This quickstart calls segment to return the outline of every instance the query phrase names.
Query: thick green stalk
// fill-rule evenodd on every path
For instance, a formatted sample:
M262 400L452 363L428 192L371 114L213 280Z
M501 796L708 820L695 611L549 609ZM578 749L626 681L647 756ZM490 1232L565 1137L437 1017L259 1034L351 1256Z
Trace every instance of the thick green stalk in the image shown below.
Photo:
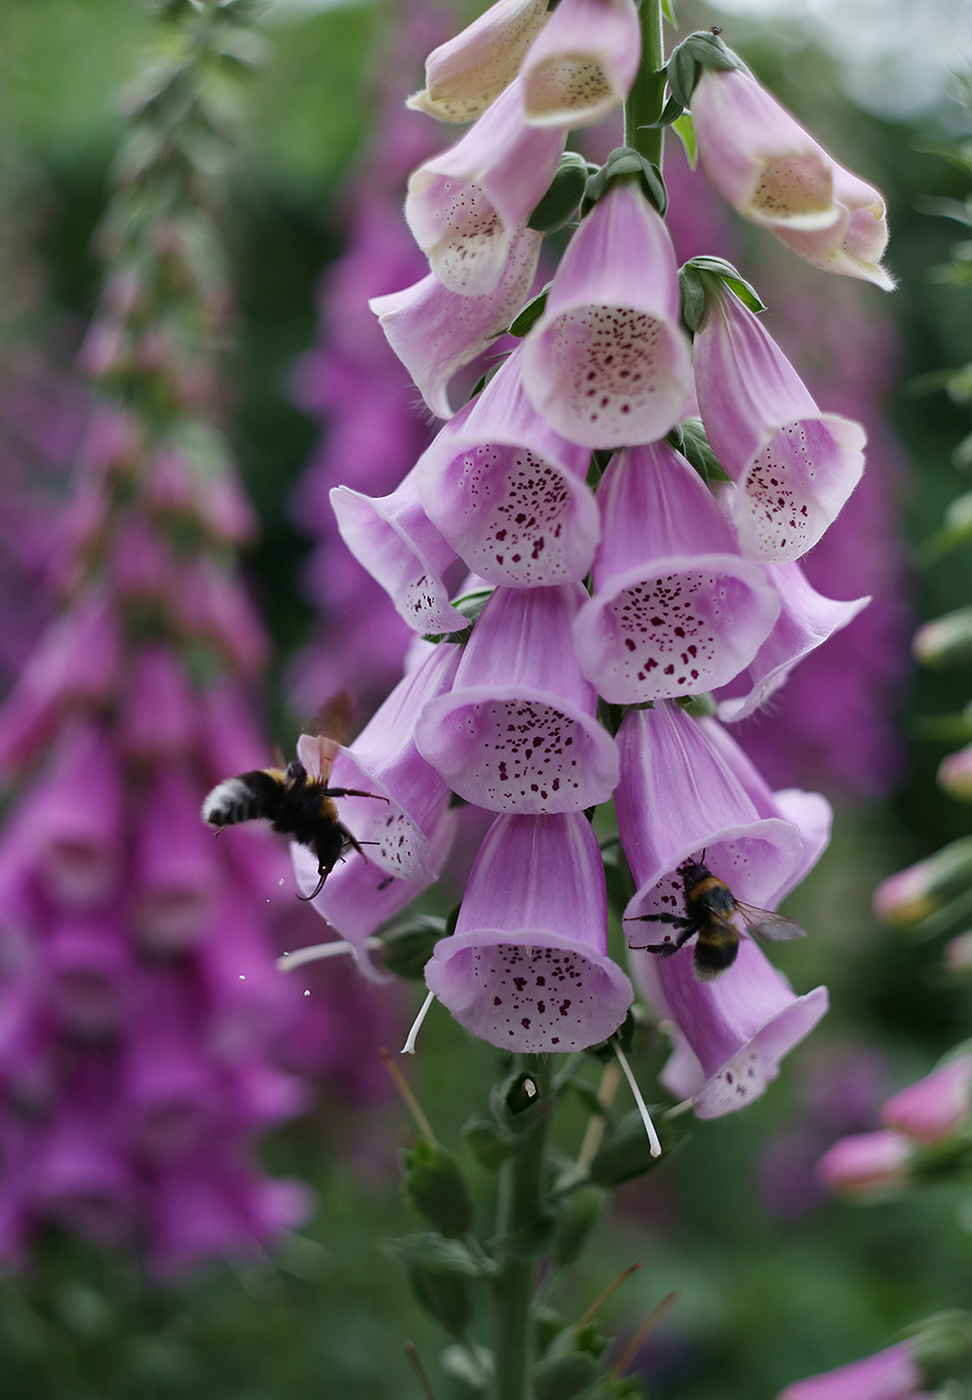
M534 1361L532 1302L535 1265L533 1258L505 1257L493 1282L494 1344L494 1400L530 1400L529 1380ZM496 1236L525 1238L539 1223L544 1189L544 1164L547 1129L554 1105L548 1062L544 1056L525 1056L525 1067L536 1083L539 1101L529 1110L535 1119L516 1151L501 1169Z
M662 0L641 0L642 55L640 68L625 105L625 144L635 149L648 160L660 168L662 163L663 129L649 124L657 121L663 110L665 81Z

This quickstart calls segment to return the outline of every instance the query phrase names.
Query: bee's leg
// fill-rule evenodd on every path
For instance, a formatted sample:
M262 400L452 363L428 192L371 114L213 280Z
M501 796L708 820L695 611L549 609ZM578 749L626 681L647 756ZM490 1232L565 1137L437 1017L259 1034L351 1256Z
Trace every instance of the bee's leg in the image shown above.
M680 930L674 940L652 945L641 945L639 949L664 957L670 956L677 952L690 937L700 929L696 920L663 912L655 915L634 916L630 921L654 921L669 925Z
M687 917L677 916L667 912L662 912L657 914L649 914L638 916L625 916L624 921L655 921L681 928L695 922Z
M367 797L388 802L391 800L386 796L367 791L341 788L342 789L328 788L323 789L322 797L345 797L350 796Z
M378 845L378 841L371 841L359 842L351 832L342 824L338 823L338 829L344 839L345 844L349 845L361 855L363 860L368 863L366 855L362 847L369 844L374 845Z

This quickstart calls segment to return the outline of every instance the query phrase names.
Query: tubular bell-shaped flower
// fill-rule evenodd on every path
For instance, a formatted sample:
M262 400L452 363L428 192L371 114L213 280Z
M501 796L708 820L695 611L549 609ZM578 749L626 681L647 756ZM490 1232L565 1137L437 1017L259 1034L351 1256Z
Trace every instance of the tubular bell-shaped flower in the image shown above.
M472 570L490 583L514 587L549 586L582 579L589 571L599 536L598 510L585 478L590 452L562 438L530 404L521 385L521 353L515 350L485 388L444 427L416 465L418 492L431 520Z
M528 48L547 21L548 0L497 0L494 4L455 37L439 46L428 55L425 67L426 88L409 99L407 106L447 122L465 122L477 118L515 78Z
M426 984L464 1027L492 1044L508 1050L527 1053L564 1052L586 1047L610 1036L622 1022L632 998L631 983L607 954L606 892L600 850L588 820L580 813L543 816L499 816L487 834L471 873L453 937L440 940L426 968Z
M663 436L679 418L692 385L688 343L681 326L674 251L663 221L635 182L616 179L581 224L566 251L550 288L543 316L523 342L523 382L528 398L560 434L583 446L604 448L650 441Z
M412 629L420 634L459 630L466 622L450 604L442 575L457 556L430 519L417 495L417 474L414 468L394 491L385 497L370 497L343 485L332 489L329 495L342 539L358 561L386 591L399 614Z
M502 93L458 144L421 165L410 177L404 215L420 249L429 257L431 271L444 287L463 296L484 296L494 291L504 272L513 239L546 192L556 172L564 144L565 132L539 130L524 121L520 85L518 80Z
M524 110L528 121L539 126L574 128L599 122L627 97L641 59L641 33L637 9L632 0L562 0L546 26L530 47L522 66Z
M781 606L778 619L746 670L741 673L729 689L732 694L722 694L719 701L719 718L724 721L741 720L754 712L782 686L795 666L831 636L852 621L871 602L869 597L844 602L827 598L811 586L798 563L766 566L766 578L777 590Z
M602 518L602 544L593 570L594 596L580 609L574 629L581 668L607 701L629 703L703 692L727 682L751 662L776 621L780 603L759 566L740 558L731 529L713 497L689 463L664 442L628 449L613 460L599 483L597 498Z
M462 296L445 288L433 273L402 291L370 299L369 306L379 320L390 346L408 370L430 411L441 419L449 419L454 412L448 399L448 386L453 375L487 348L495 337L505 330L529 293L536 272L542 240L541 234L524 226L512 239L502 277L492 292L479 296Z
M738 487L731 507L743 554L772 564L796 560L816 543L841 509L863 472L866 435L860 424L834 414L821 412L794 369L754 314L723 284L716 292L709 284L704 312L694 340L695 379L700 412L713 450Z
M883 1128L899 1130L918 1142L934 1143L948 1136L972 1114L972 1053L967 1052L945 1061L922 1079L899 1091L882 1106L879 1119Z
M642 915L684 915L683 882L678 870L686 860L704 857L706 867L727 883L736 899L771 909L804 873L826 844L826 804L813 794L770 794L751 765L715 722L700 724L669 702L657 702L652 710L627 712L618 734L622 776L615 797L621 841L638 888L626 911L633 974L647 997L672 1024L673 1053L661 1081L680 1097L693 1099L698 1117L716 1117L744 1106L762 1093L778 1072L780 1059L812 1029L828 1007L823 986L798 998L750 937L742 935L736 961L714 981L698 981L688 948L665 958L645 951L646 945L673 941L670 924L632 921Z
M839 165L749 73L738 69L722 70L704 69L692 96L691 111L700 159L710 182L742 216L768 229L795 252L818 268L871 281L889 291L895 283L880 265L888 237L884 199L876 189Z
M331 872L313 904L317 912L349 943L360 966L370 977L376 974L365 947L365 938L437 878L452 841L455 814L449 811L450 791L416 747L416 723L425 706L450 687L459 662L459 648L445 642L429 650L427 657L405 676L351 746L338 752L329 775L330 785L374 792L389 801L350 797L338 799L341 820L367 848L366 859L354 851ZM318 884L317 858L308 849L295 843L291 850L300 887L308 895Z
M596 719L596 692L581 674L574 654L571 625L585 592L580 584L547 589L497 590L485 606L466 645L450 692L427 704L415 733L420 751L457 793L479 806L496 811L543 813L575 811L608 800L619 776L616 744Z
M880 1352L840 1367L790 1384L778 1395L777 1400L922 1400L923 1376L915 1358L915 1350L912 1341L904 1341Z

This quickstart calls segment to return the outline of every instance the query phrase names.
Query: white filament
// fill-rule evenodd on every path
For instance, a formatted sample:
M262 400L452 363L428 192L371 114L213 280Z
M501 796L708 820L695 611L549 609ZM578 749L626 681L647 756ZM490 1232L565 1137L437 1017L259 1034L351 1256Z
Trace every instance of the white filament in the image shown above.
M647 1107L629 1064L619 1044L615 1040L614 1045L615 1054L628 1082L644 1125L649 1141L651 1156L656 1158L661 1155L662 1147Z
M276 961L276 968L280 971L289 971L314 961L325 959L354 952L352 945L344 940L333 940L282 954ZM370 938L365 941L365 950L376 951L383 946L380 939Z
M435 999L434 993L429 992L409 1032L405 1043L400 1054L414 1054L417 1036L432 1004Z

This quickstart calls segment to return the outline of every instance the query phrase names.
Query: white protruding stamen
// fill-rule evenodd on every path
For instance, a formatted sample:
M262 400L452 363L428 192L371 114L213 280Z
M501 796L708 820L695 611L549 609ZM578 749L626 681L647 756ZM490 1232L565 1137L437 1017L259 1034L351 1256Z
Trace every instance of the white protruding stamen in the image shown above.
M629 1064L618 1042L614 1041L613 1045L616 1056L631 1090L647 1133L650 1147L650 1155L655 1158L659 1157L662 1152L662 1147L647 1107Z
M352 944L344 940L333 940L282 954L276 961L276 968L280 971L289 971L311 962L353 952ZM375 951L383 947L381 940L374 938L367 938L364 946L367 951Z
M400 1053L414 1054L417 1036L432 1004L435 999L434 993L429 992L409 1032L405 1043Z

